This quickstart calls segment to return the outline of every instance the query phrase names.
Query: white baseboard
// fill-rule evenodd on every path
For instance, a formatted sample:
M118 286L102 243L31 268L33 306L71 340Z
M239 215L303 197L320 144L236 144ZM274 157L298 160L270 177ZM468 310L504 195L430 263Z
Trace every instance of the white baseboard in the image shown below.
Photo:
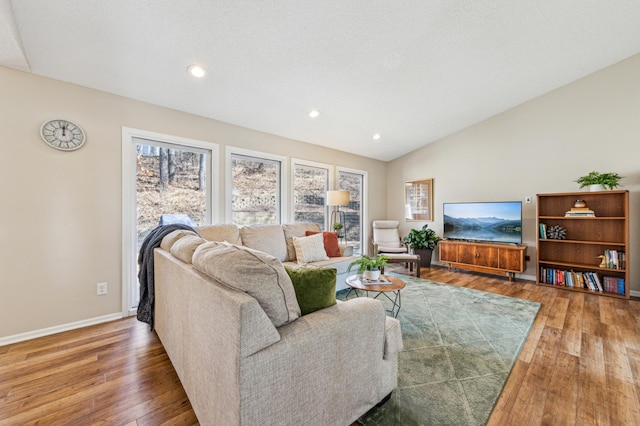
M46 328L18 334L4 337L0 337L0 346L16 343L62 332L116 320L123 318L123 314L120 312L70 323Z

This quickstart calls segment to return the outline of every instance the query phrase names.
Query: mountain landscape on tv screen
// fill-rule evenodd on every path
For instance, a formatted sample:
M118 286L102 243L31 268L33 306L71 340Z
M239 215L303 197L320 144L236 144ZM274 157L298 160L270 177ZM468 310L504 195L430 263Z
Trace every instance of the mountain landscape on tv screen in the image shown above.
M504 219L496 217L479 217L457 218L446 215L444 215L444 235L446 238L459 239L482 240L504 242L513 242L517 243L521 242L521 220L516 220Z

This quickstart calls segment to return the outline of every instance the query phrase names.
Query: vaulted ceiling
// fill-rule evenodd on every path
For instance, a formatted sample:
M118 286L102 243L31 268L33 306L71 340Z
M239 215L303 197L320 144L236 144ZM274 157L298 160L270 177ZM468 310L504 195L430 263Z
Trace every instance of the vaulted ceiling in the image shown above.
M624 0L281 0L0 0L0 61L2 65L265 132L383 160L393 159L640 52L640 1ZM207 76L197 80L185 71L194 62L207 68ZM321 114L314 119L307 116L314 108Z

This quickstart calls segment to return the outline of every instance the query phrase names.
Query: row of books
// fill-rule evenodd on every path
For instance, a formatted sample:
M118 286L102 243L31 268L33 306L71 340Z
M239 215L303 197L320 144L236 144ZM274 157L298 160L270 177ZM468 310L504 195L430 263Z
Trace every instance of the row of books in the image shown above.
M623 295L625 294L625 282L624 278L620 278L608 276L603 276L602 281L604 292L613 293Z
M606 267L612 269L626 269L626 253L621 251L613 250L608 250L607 248L604 252Z
M540 282L560 286L588 289L594 291L611 293L625 295L625 282L624 278L611 277L605 276L601 281L597 273L593 272L580 272L541 267L540 270Z

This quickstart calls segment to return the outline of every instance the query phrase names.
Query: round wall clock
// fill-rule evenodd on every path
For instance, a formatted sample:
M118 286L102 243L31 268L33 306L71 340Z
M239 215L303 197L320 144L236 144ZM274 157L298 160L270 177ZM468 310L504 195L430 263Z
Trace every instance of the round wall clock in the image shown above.
M41 136L46 143L53 148L65 151L70 151L78 149L85 143L86 137L84 132L79 126L69 121L60 119L56 119L45 122L41 127Z

